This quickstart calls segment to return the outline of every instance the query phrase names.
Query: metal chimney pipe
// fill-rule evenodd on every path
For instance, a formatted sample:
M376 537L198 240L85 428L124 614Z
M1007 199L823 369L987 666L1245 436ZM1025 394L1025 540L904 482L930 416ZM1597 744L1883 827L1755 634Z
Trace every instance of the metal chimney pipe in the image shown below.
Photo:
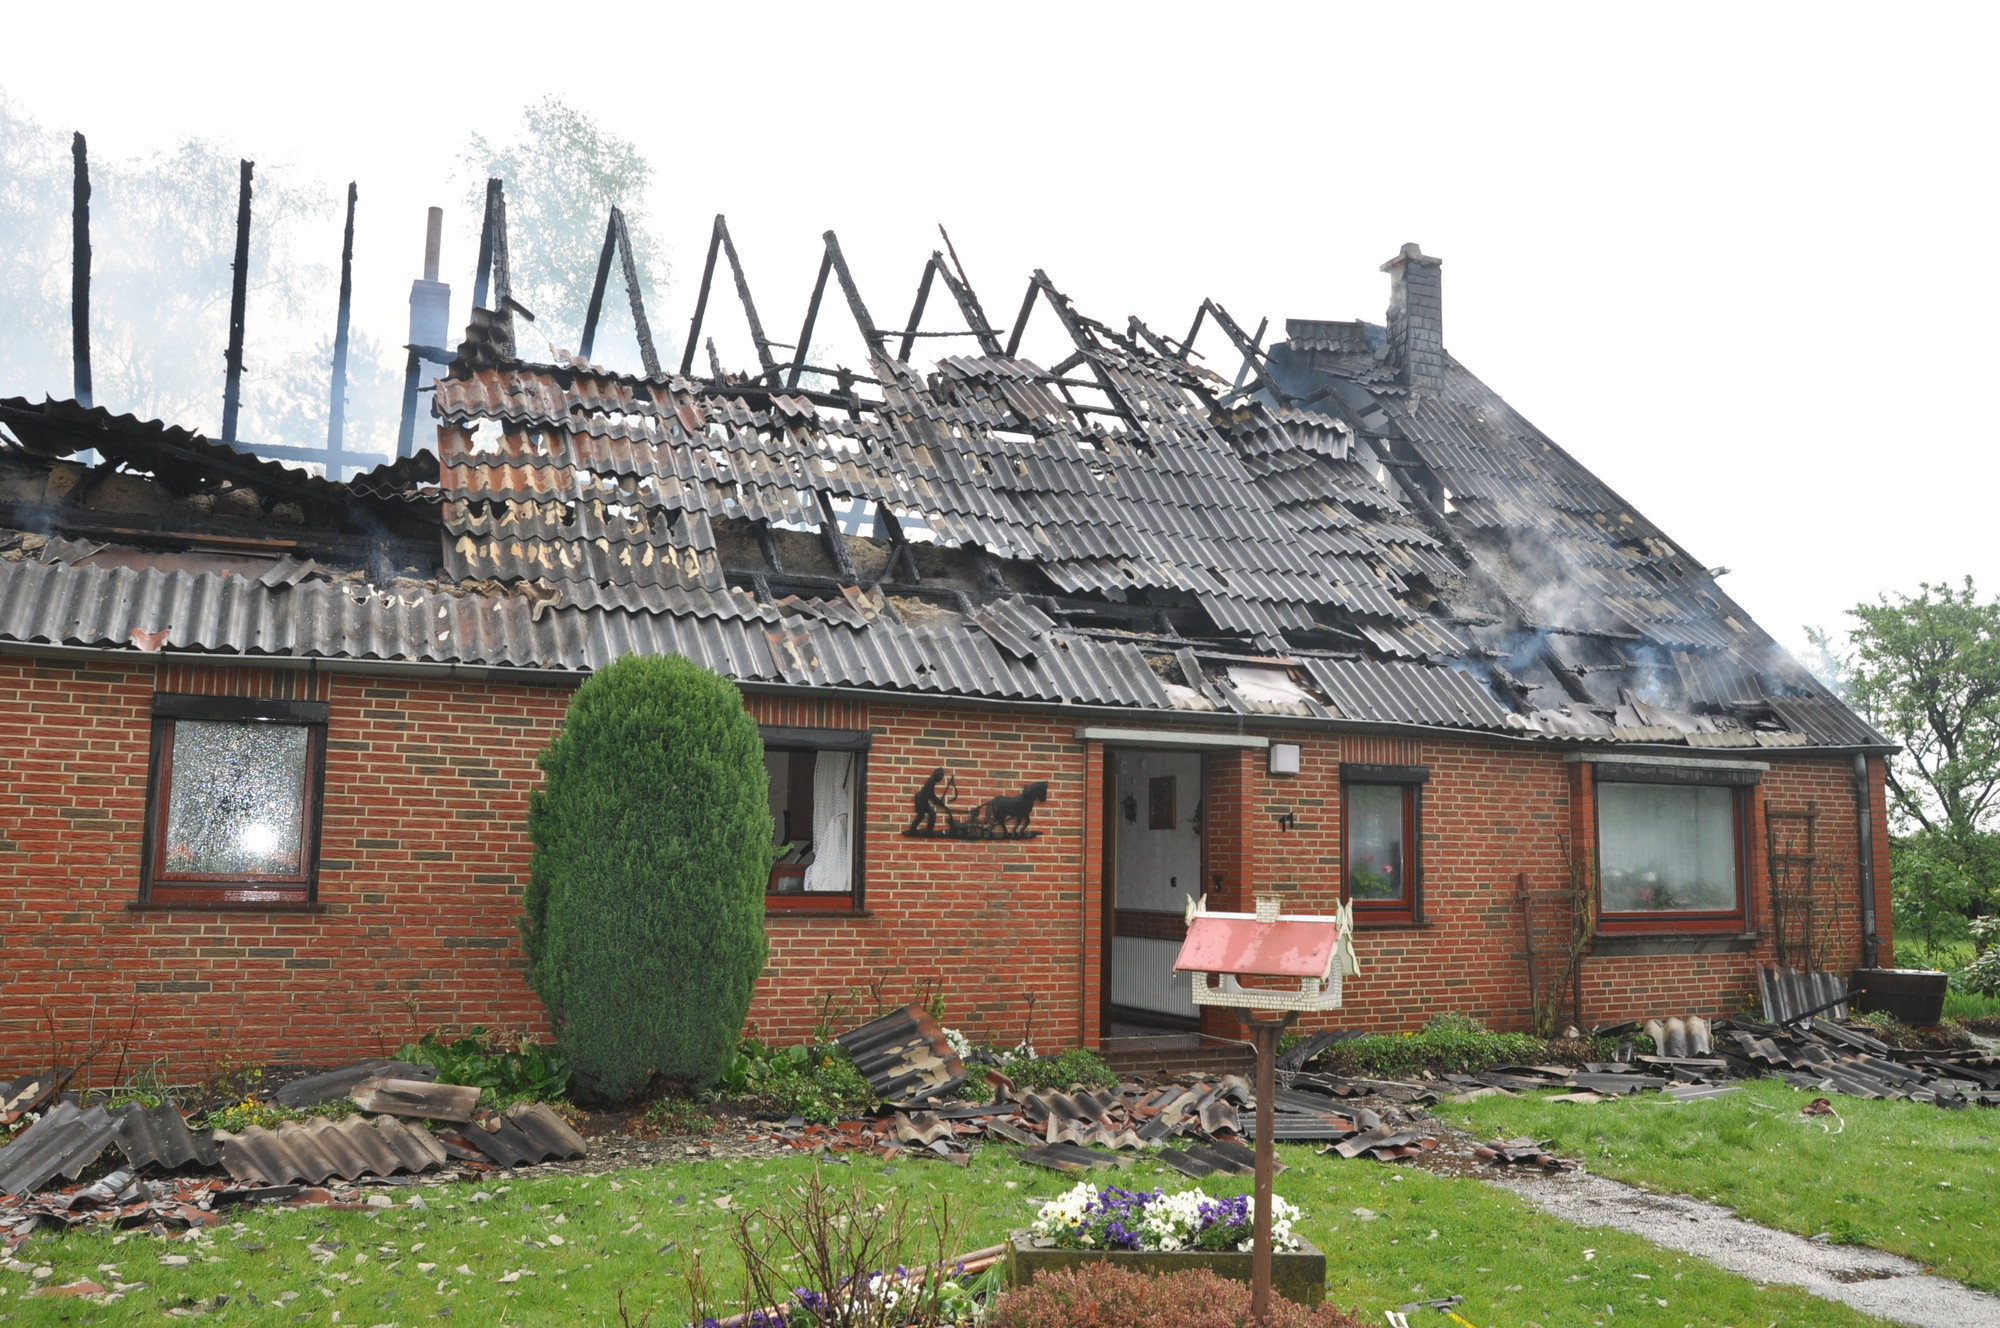
M443 208L433 206L428 209L423 280L431 282L437 282L440 268L441 235L443 218Z

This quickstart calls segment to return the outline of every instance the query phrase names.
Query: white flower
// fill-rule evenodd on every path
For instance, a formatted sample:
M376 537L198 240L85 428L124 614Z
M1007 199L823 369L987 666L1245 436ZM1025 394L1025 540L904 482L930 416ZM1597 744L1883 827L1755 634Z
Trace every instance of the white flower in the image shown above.
M952 1051L963 1061L970 1057L973 1049L972 1043L959 1030L947 1028L943 1030L943 1034Z

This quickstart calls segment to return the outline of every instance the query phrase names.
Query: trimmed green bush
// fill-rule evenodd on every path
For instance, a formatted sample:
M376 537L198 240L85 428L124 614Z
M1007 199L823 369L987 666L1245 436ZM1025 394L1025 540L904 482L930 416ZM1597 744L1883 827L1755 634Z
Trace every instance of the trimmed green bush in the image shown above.
M627 656L585 680L570 704L563 731L538 757L547 785L530 799L529 826L534 847L522 929L532 984L551 1012L558 1046L578 1093L600 1101L624 1101L657 1076L703 1088L720 1074L733 1050L766 954L763 914L773 835L759 732L733 684L681 657Z

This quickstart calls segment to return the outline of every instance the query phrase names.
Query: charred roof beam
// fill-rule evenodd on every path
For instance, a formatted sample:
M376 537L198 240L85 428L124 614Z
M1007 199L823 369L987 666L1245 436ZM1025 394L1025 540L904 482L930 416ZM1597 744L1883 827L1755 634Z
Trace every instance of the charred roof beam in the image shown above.
M1084 318L1072 309L1067 298L1058 291L1042 269L1036 269L1031 294L1036 287L1042 292L1078 351L1082 353L1096 380L1096 384L1142 445L1150 445L1150 437L1125 395L1101 363Z
M873 321L853 279L835 232L829 229L823 235L827 255L858 327L872 354L886 361L889 357L885 336Z
M939 226L951 258L949 266L941 260L944 256L934 251L933 258L938 274L959 306L968 326L977 338L984 354L998 357L1001 353L1001 344L996 330L992 328L967 278L948 237Z
M661 370L646 316L627 224L621 209L614 206L610 211L598 267L588 305L578 354L587 362L590 358L614 252L620 261L643 363L648 377L659 377Z

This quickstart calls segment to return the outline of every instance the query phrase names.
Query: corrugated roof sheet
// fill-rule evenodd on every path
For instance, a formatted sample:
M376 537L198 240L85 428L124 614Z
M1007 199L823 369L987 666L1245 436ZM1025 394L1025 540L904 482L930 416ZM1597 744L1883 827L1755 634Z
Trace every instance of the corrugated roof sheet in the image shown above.
M1014 356L946 356L929 375L878 356L852 396L771 393L751 379L632 378L585 364L495 359L502 336L461 357L436 387L437 449L334 485L169 427L65 403L0 402L23 447L0 446L0 468L37 494L33 469L89 445L157 476L184 524L210 512L272 524L257 557L199 553L162 517L146 539L90 553L91 542L125 537L41 506L12 541L0 530L0 639L131 649L393 660L561 671L594 669L625 653L680 653L743 681L1163 710L1198 708L1502 731L1590 741L1880 745L1880 737L1816 687L1686 554L1447 355L1437 386L1400 384L1383 329L1357 322L1294 320L1263 366L1290 399L1246 398L1208 372L1080 315L1046 286L1076 350L1058 375ZM1303 699L1281 702L1204 675L1198 654L1294 658Z

